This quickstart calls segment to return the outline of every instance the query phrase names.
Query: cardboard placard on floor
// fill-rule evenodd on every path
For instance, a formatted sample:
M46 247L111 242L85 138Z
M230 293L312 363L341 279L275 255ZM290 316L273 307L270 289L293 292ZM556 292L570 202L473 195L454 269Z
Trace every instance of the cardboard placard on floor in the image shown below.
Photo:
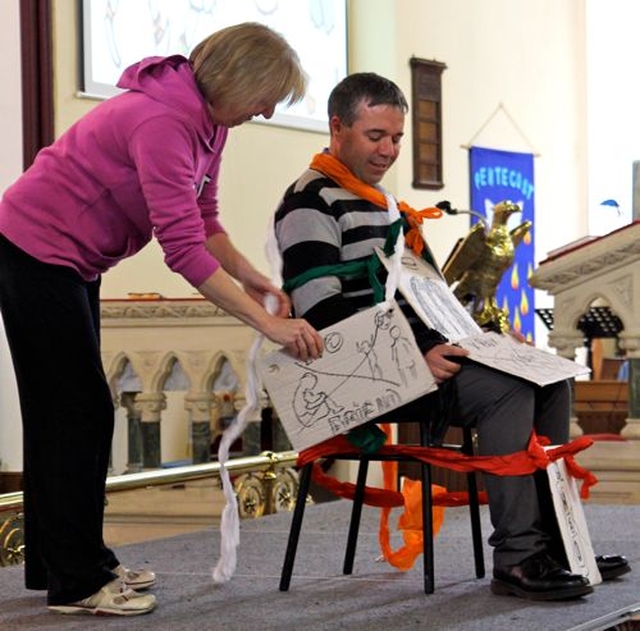
M595 555L592 545L576 480L569 473L564 459L560 459L548 465L547 469L554 508L570 569L572 573L579 574L586 576L592 585L601 583L602 579L595 560Z

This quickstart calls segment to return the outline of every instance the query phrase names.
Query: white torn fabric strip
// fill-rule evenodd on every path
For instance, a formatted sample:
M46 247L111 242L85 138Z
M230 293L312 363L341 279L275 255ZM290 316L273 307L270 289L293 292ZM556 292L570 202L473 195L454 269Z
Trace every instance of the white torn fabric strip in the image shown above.
M240 540L239 527L239 513L236 495L226 466L229 456L230 447L246 428L252 413L258 410L261 385L256 366L256 359L264 338L263 334L258 334L251 346L246 364L245 404L235 420L224 430L218 450L218 461L220 465L220 473L225 501L225 506L222 512L220 528L221 536L220 557L212 573L214 583L228 582L235 572L237 561L237 549ZM269 227L266 248L267 258L273 268L274 286L280 286L281 259L276 242L273 218ZM277 308L275 296L267 296L265 307L268 312L274 314Z

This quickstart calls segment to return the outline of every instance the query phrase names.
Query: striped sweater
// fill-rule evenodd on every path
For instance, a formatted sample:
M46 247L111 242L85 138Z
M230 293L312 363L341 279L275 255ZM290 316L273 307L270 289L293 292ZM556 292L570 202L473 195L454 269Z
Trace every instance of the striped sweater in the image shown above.
M275 234L283 262L282 277L287 281L314 267L365 260L373 254L376 246L383 248L390 224L388 211L356 196L319 172L309 169L287 189L275 216ZM290 292L296 317L304 317L318 330L344 319L373 304L373 292L367 276L347 279L334 276L326 276L309 281ZM418 345L423 352L446 339L436 331L427 328L398 293L396 297L414 332ZM381 271L381 283L385 280Z

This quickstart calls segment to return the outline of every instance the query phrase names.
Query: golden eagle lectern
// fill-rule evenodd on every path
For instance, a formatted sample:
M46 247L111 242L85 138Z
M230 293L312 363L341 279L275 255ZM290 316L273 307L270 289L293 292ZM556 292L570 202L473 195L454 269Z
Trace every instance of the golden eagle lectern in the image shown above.
M472 211L454 211L446 201L437 205L448 214L468 213L478 216L481 220L472 227L466 236L458 241L443 268L443 273L447 282L453 289L455 295L469 310L475 320L480 326L494 328L505 333L511 329L507 312L498 306L496 298L497 288L505 272L512 264L516 248L526 236L532 225L530 221L526 221L509 231L507 227L507 221L511 215L522 211L518 205L509 201L502 201L494 206L493 218L490 227L482 216Z

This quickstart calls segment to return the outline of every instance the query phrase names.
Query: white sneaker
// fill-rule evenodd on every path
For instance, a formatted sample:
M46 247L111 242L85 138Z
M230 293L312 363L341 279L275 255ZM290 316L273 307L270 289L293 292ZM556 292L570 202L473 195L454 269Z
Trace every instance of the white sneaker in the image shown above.
M79 601L65 605L49 605L48 609L53 612L65 614L86 614L102 616L126 616L146 614L154 609L156 602L155 596L148 594L140 594L130 589L123 588L121 579L117 579L105 585L93 595Z
M127 568L122 565L115 567L112 571L117 574L125 586L130 589L139 591L147 589L156 583L156 576L154 572L145 569L135 570Z

